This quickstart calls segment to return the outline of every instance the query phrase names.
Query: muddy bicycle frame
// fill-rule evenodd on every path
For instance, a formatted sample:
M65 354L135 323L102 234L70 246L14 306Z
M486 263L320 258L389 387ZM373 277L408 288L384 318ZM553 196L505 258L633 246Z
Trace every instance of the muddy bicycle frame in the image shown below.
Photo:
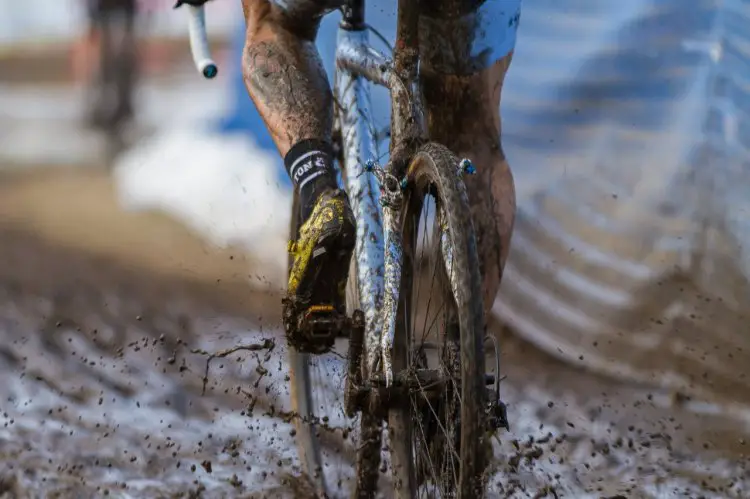
M418 84L418 0L398 0L397 34L393 57L389 58L372 47L369 42L369 28L365 21L365 0L347 0L342 8L342 20L338 28L334 93L337 110L337 130L341 137L342 175L357 222L357 239L354 256L360 307L365 317L364 338L365 379L380 374L386 386L390 386L394 378L392 355L396 329L402 266L402 245L400 223L405 171L413 153L426 136L423 112ZM372 127L370 82L389 88L391 97L391 136L389 161L382 169L377 163L378 154L376 134ZM205 78L214 78L219 70L211 57L206 34L204 8L187 5L190 16L189 23L190 42L195 65ZM449 259L450 251L443 254Z
M364 353L366 377L381 372L388 387L394 378L392 355L397 323L402 264L402 247L400 222L404 173L416 145L426 136L420 96L418 85L418 2L414 0L398 0L397 36L392 60L376 50L368 42L369 31L364 18L365 0L349 0L343 9L343 18L338 31L334 93L336 99L343 160L343 176L357 222L357 241L354 254L360 307L365 316ZM391 124L390 159L382 169L377 164L378 150L371 112L371 96L369 82L389 88L391 97Z

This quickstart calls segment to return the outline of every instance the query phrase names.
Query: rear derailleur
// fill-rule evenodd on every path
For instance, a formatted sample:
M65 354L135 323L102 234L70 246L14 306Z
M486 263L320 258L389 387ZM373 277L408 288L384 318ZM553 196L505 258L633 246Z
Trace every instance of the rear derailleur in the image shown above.
M508 431L510 430L507 415L507 408L500 398L500 384L503 379L499 376L500 360L499 356L500 354L495 336L488 335L485 339L485 345L491 344L494 352L495 368L495 375L486 375L486 383L488 387L486 413L486 418L488 426L488 430L493 433L502 428Z
M493 433L500 429L510 430L507 415L507 408L505 404L498 399L488 401L486 410L487 418L487 422L490 432Z

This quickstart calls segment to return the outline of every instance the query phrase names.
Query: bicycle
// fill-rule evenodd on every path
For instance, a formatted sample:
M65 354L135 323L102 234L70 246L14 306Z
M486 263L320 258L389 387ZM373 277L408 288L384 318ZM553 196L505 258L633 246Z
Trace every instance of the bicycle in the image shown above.
M324 394L329 377L313 383L312 369L323 353L348 338L348 360L344 390L344 415L350 419L360 415L360 444L356 451L355 497L374 497L378 488L383 421L387 422L392 486L397 497L414 497L423 491L430 496L473 498L483 495L491 434L508 423L499 395L499 352L494 341L495 375L485 373L484 321L479 264L474 231L462 175L475 171L470 160L460 160L442 145L428 142L418 88L417 3L409 0L399 0L396 49L391 59L370 46L364 12L364 0L350 0L343 9L337 40L335 92L339 166L357 221L358 234L347 291L348 316L339 316L326 308L284 318L285 329L297 328L316 345L326 345L326 349L301 351L290 348L289 358L292 405L296 416L296 439L301 462L320 496L334 495L342 487L325 476L321 447L330 443L323 431L331 419L314 415L316 410L330 406L313 401L315 389ZM372 127L369 82L389 88L392 101L390 156L384 167L378 164L377 141ZM196 67L208 79L218 74L208 48L203 7L190 7L190 40ZM428 256L439 263L430 277L415 260L420 233L423 251L429 231L418 224L421 211L434 205L435 247ZM429 321L444 326L444 331L430 336L444 341L442 346L426 342L413 348L414 326ZM432 318L428 311L432 300L419 296L422 283L439 280L438 296L447 307L444 315ZM292 207L291 239L296 239L296 195ZM418 432L426 438L420 443L411 442Z

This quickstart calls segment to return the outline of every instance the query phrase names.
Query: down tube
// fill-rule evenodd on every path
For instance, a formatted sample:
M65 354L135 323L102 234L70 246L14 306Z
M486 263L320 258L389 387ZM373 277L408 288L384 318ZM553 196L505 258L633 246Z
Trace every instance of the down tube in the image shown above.
M377 145L371 111L370 83L362 77L356 76L345 70L337 69L335 82L336 96L340 105L338 109L344 152L345 182L357 223L357 241L355 251L356 267L360 304L366 320L365 337L365 355L368 374L372 373L380 359L379 347L383 325L380 311L383 305L384 289L384 259L383 230L380 206L380 187L374 175L363 171L367 160L378 160ZM353 31L338 29L338 47L368 44L368 32L364 30Z

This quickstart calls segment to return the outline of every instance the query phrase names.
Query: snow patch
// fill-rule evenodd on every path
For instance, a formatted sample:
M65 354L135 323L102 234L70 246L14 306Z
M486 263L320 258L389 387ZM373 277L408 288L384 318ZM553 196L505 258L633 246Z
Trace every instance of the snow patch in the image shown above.
M128 151L117 162L114 173L119 197L125 209L142 210L160 210L176 218L218 247L238 246L247 250L260 264L255 268L264 268L265 284L277 288L282 287L286 268L286 244L290 219L291 191L278 183L279 157L258 147L252 138L244 134L218 134L196 128L180 128L166 131Z

